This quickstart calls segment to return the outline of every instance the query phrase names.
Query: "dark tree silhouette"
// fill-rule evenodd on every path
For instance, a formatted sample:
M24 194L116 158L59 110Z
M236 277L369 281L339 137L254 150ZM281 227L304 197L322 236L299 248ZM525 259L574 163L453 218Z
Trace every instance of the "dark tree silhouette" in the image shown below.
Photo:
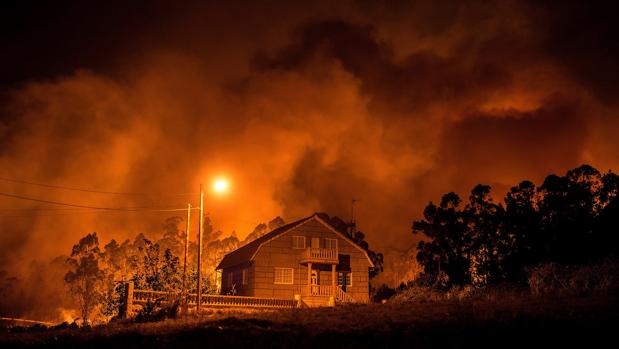
M350 225L340 218L336 216L331 217L327 214L322 212L318 212L317 215L326 222L327 222L337 230L346 235L358 245L364 249L374 264L374 268L371 269L369 273L369 277L372 278L378 275L383 269L383 265L384 259L383 254L369 249L369 245L365 239L365 234L360 231L356 230L352 234L349 229Z
M433 275L435 280L442 279L441 274L445 275L450 283L461 284L470 282L467 273L469 264L467 259L471 240L467 233L465 218L460 208L461 200L457 194L451 192L442 197L440 204L436 207L431 201L424 211L424 220L413 223L413 233L424 233L431 241L420 241L418 245L417 261L424 266L424 270L428 275Z
M598 247L602 255L612 255L617 256L619 253L619 176L610 171L602 177L602 185L599 196L599 214L594 234L598 242Z
M524 281L526 267L543 262L556 262L564 264L579 264L597 261L602 258L617 254L617 232L619 228L619 177L610 171L603 175L590 165L583 165L567 172L565 176L549 175L538 189L531 181L524 181L510 189L505 198L505 206L494 203L490 195L490 186L480 184L472 189L468 204L462 209L460 198L454 193L445 194L437 207L431 201L424 211L424 218L413 223L413 234L423 234L426 238L418 244L417 260L423 266L426 277L434 282L461 285L470 283L477 286L505 281Z
M540 217L537 207L537 190L534 184L529 181L523 181L517 186L512 187L504 199L506 206L505 228L507 236L506 237L512 241L511 250L505 261L504 266L507 279L524 281L525 274L523 272L522 266L530 265L542 257L544 243L540 229Z

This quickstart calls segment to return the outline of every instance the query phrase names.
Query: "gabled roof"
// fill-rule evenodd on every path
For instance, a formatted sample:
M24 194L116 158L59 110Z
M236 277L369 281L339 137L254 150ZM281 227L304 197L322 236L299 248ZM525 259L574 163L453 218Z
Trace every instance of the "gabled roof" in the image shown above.
M262 236L239 248L225 255L224 257L217 267L217 270L237 265L247 261L250 261L262 244L267 241L307 221L313 217L313 214L312 216L304 218L280 227Z
M222 260L216 268L218 270L238 265L252 260L262 245L276 237L289 231L299 226L312 219L315 219L362 251L368 259L368 260L373 268L375 266L365 251L347 236L326 222L317 214L314 214L310 216L285 225L276 229L237 249L225 255Z

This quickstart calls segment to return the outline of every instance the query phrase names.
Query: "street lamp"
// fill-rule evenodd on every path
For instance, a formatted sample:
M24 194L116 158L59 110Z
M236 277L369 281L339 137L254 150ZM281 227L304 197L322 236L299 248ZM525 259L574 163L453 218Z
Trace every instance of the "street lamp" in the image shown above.
M222 177L215 179L212 184L212 187L213 191L217 193L222 194L228 191L229 185L229 181L225 178Z
M204 185L200 184L200 211L198 223L198 254L197 287L196 313L199 313L201 306L201 297L202 293L201 286L201 264L203 245L203 229L204 193L203 186ZM229 188L229 181L223 177L219 177L214 180L212 184L212 188L215 193L219 194L223 194L227 192Z

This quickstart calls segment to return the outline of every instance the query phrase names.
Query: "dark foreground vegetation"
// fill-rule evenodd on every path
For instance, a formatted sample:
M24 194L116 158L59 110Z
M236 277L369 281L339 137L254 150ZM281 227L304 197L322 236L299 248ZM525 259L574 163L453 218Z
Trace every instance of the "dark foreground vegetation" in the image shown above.
M497 292L462 299L446 297L424 301L391 300L384 304L356 305L335 308L301 309L267 312L233 312L213 311L200 319L190 318L151 323L116 322L92 328L21 329L17 328L3 330L0 334L0 344L3 348L14 347L153 348L226 348L247 347L270 348L301 348L404 347L425 348L448 347L560 347L599 347L614 340L618 313L617 298L605 294L586 297L533 297L510 292Z

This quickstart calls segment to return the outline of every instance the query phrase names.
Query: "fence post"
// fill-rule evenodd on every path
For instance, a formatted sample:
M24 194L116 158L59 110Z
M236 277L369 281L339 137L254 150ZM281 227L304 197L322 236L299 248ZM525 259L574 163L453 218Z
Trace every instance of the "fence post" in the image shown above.
M123 307L121 315L122 318L128 318L130 313L132 310L133 296L134 286L133 282L130 281L125 284L125 298L123 303Z
M296 294L295 293L294 298L296 302L296 306L297 308L301 308L302 307L302 303L301 296L300 294Z
M335 300L334 296L330 296L328 302L328 306L333 307L335 306Z

